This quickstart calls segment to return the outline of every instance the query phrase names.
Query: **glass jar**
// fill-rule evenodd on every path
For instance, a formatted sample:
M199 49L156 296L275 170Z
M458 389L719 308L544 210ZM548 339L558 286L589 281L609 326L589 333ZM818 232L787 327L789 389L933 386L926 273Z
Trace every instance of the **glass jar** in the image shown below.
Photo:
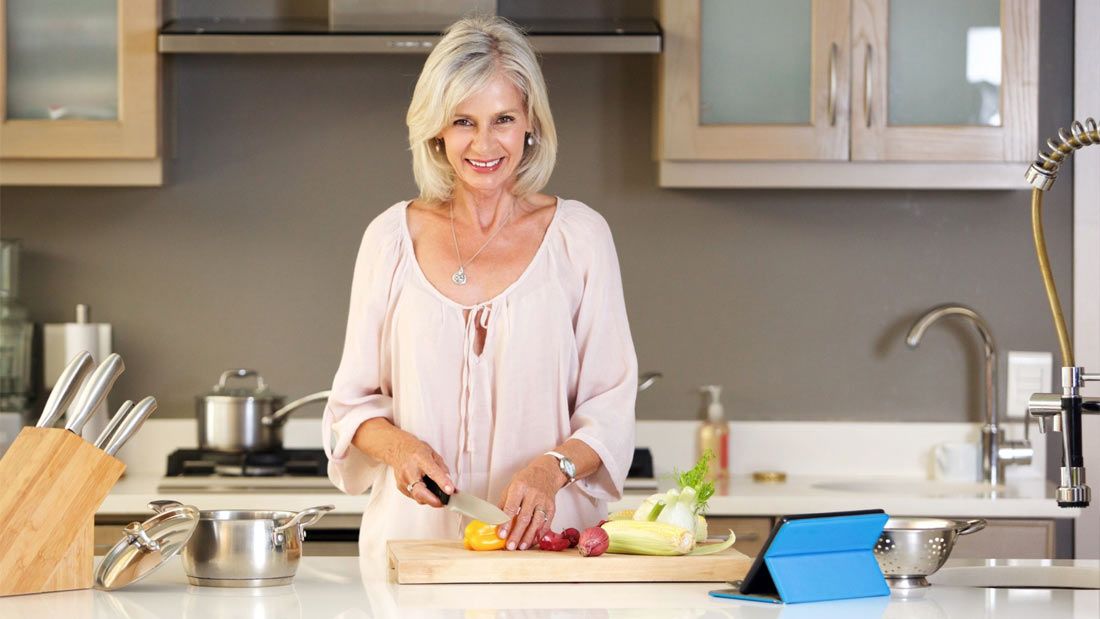
M28 312L18 299L19 242L14 240L0 240L0 412L11 412L26 413L32 401L31 359L33 334L33 325L28 318Z

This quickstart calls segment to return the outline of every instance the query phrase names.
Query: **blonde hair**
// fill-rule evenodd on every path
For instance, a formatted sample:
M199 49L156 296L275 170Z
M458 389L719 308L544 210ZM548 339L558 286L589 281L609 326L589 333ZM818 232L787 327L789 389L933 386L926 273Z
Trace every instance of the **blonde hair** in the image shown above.
M431 202L445 201L453 196L455 173L443 152L436 152L434 139L448 124L456 109L466 97L487 85L496 75L503 75L512 81L522 94L534 144L526 145L516 172L512 192L520 198L535 193L547 185L556 161L557 139L543 75L535 53L523 33L513 24L497 16L473 16L462 19L451 26L429 56L418 79L406 117L415 180L420 190L420 199Z

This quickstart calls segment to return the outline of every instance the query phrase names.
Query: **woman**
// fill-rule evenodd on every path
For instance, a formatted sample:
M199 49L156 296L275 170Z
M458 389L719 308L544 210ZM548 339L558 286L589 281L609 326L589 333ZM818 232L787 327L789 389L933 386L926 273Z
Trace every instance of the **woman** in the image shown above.
M461 490L496 503L513 518L498 531L510 551L535 547L546 530L590 527L606 516L606 501L618 500L633 453L637 363L627 321L616 252L605 219L584 204L539 193L550 177L556 156L556 135L540 67L525 37L506 21L495 17L475 17L455 23L426 60L406 116L419 198L391 206L367 227L356 263L344 351L324 417L323 437L332 481L343 491L355 495L370 489L360 533L360 555L382 559L388 539L431 538L460 539L465 522L428 491L420 478L426 474L448 494Z

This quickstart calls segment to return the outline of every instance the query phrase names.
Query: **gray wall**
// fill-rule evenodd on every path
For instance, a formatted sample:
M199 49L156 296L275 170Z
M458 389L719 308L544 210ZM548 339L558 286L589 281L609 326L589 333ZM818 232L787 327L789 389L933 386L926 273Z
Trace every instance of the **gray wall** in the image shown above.
M735 419L962 421L980 419L978 341L970 327L944 324L931 330L918 351L908 351L901 340L908 323L927 307L946 301L969 303L988 318L1003 350L1057 350L1031 245L1027 192L660 190L651 158L655 65L653 57L548 56L544 63L563 149L550 191L588 203L606 216L616 236L631 322L642 369L664 371L665 379L639 398L638 417L687 419L696 416L698 384L723 383L728 414ZM167 59L170 147L166 185L160 188L2 188L2 236L24 239L23 297L37 323L68 321L75 303L91 303L95 319L111 322L128 369L116 388L116 400L153 393L162 402L161 416L190 416L195 395L206 390L225 367L259 368L277 390L292 397L328 387L340 355L352 267L362 229L384 208L415 193L405 144L404 111L423 57L369 56L178 56ZM1043 3L1040 132L1045 138L1071 119L1072 3ZM1062 296L1070 308L1071 181L1068 168L1045 202L1047 234Z

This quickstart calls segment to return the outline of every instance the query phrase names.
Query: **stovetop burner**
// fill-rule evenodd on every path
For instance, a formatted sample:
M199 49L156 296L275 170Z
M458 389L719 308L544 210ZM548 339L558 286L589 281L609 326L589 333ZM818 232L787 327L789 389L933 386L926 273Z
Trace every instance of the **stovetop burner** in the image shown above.
M186 476L191 477L213 476L226 477L265 477L284 476L325 477L327 473L327 457L322 449L287 449L276 452L259 452L231 453L217 452L195 449L179 449L168 456L166 477Z

